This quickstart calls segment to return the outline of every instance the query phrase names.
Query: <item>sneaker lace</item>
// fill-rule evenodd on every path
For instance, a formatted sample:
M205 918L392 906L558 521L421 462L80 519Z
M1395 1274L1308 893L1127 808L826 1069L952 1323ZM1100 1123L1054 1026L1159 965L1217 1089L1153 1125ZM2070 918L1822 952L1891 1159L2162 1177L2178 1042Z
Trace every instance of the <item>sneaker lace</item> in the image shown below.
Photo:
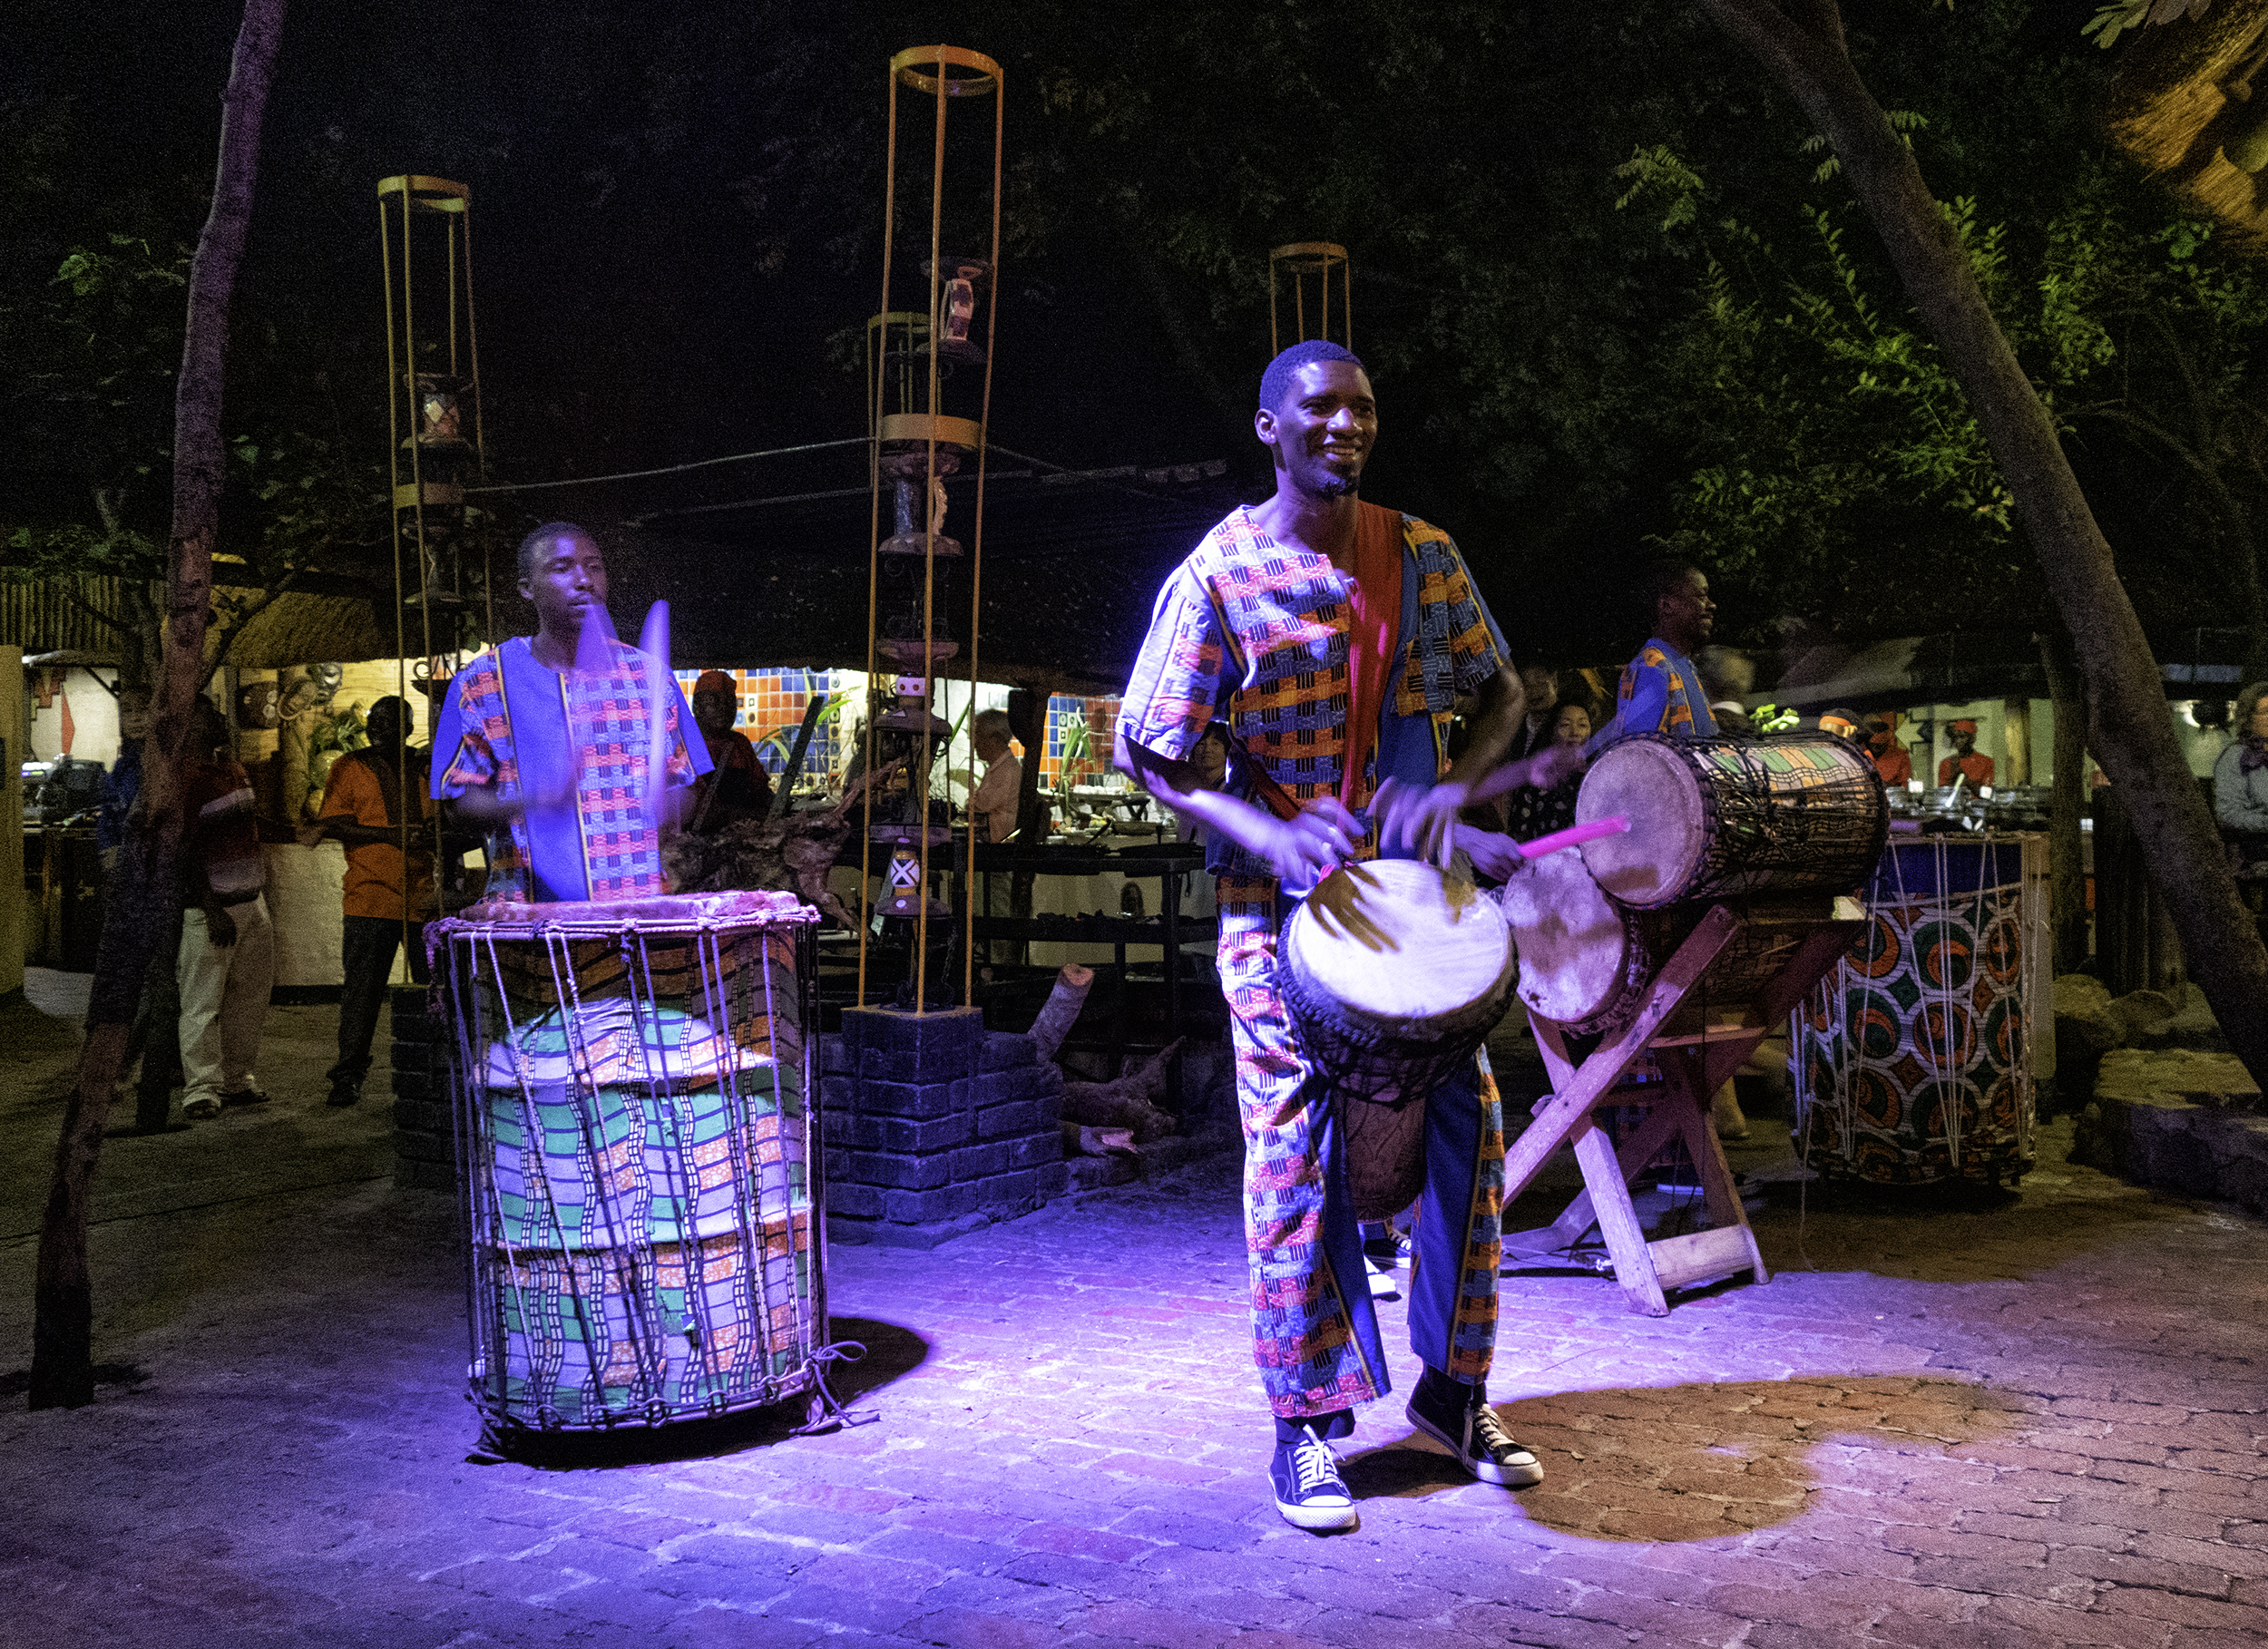
M1485 1403L1478 1403L1470 1413L1469 1435L1480 1452L1493 1456L1501 1451L1527 1452L1508 1430L1491 1407Z
M1344 1491L1335 1455L1325 1443L1309 1429L1294 1447L1292 1460L1298 1492L1304 1496L1320 1488Z

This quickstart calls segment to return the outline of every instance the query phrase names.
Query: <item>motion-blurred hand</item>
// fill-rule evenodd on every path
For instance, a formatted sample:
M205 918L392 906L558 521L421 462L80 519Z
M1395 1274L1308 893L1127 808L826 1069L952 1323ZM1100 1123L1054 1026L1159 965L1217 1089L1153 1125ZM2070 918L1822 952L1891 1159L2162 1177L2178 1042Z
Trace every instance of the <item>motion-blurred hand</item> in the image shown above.
M1425 789L1391 778L1382 785L1371 810L1379 825L1381 850L1390 854L1405 848L1414 856L1439 865L1445 865L1454 843L1459 812L1472 800L1471 789L1461 782L1443 781Z
M1262 851L1279 878L1287 883L1312 885L1354 854L1361 829L1353 816L1335 798L1325 797L1311 802L1291 819L1276 821Z

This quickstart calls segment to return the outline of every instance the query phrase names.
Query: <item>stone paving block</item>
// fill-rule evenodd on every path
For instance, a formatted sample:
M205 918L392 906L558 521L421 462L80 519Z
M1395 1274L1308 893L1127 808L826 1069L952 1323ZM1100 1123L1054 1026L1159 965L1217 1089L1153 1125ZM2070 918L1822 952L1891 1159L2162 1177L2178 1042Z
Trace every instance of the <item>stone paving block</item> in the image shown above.
M826 1636L825 1625L767 1614L704 1606L672 1619L660 1634L656 1649L803 1649Z

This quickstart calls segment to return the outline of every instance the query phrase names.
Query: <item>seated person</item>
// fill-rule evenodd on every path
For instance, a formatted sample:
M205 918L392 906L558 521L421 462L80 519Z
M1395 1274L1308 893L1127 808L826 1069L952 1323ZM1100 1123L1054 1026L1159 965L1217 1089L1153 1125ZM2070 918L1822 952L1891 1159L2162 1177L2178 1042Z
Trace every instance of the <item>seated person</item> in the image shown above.
M731 678L722 670L709 669L696 679L692 703L693 717L700 731L712 767L694 784L688 830L711 835L744 820L762 821L770 812L773 798L769 777L748 737L737 730L738 696Z
M1585 775L1579 754L1594 730L1588 703L1571 698L1558 705L1551 732L1554 742L1577 753L1578 764L1574 770L1550 787L1520 786L1508 794L1509 835L1514 842L1527 842L1573 826L1577 798Z
M1906 785L1913 775L1911 755L1896 739L1892 725L1887 717L1876 715L1865 720L1864 728L1869 751L1878 774L1885 785L1895 788Z
M1966 777L1970 788L1974 789L1994 783L1995 763L1991 757L1977 754L1975 750L1977 726L1974 720L1963 718L1950 722L1948 730L1955 753L1939 763L1937 784L1942 788L1953 785L1958 776Z

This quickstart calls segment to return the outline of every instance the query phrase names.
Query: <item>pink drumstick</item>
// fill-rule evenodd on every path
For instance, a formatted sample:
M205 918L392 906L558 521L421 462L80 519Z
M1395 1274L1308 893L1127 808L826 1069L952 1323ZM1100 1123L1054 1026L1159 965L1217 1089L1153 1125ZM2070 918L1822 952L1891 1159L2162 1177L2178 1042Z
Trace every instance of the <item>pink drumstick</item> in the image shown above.
M1587 841L1608 835L1627 833L1630 827L1628 816L1617 815L1577 825L1517 844L1523 858L1535 859L1561 848L1576 845Z

